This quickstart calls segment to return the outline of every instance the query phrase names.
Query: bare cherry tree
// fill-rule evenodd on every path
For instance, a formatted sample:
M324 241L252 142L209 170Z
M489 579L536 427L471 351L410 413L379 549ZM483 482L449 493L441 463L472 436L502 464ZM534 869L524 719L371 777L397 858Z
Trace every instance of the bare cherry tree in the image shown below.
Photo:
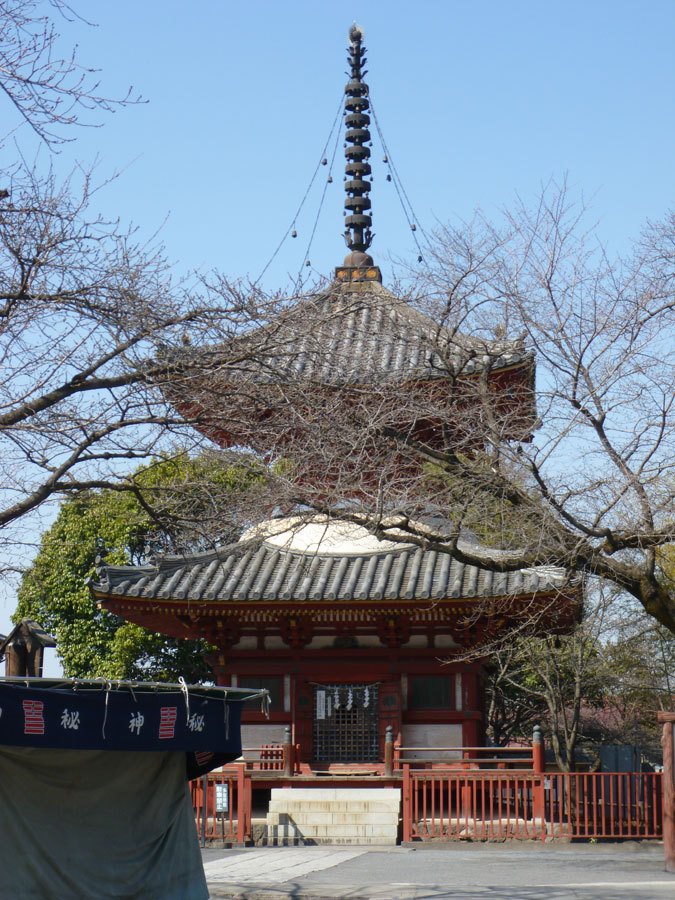
M675 630L675 593L660 571L659 552L675 540L675 341L674 219L647 228L628 259L611 260L564 189L547 188L534 211L521 207L495 225L481 215L464 227L442 229L426 256L412 293L402 300L379 286L338 285L289 306L273 325L250 330L260 348L268 340L278 345L260 364L252 357L236 371L210 371L192 384L190 397L172 399L221 444L246 445L286 463L275 468L279 501L360 523L382 538L420 545L499 573L546 564L563 567L572 575L600 577L637 598L649 615Z
M75 48L64 54L56 22L61 21L66 27L71 20L82 19L72 6L63 0L0 0L0 92L16 115L17 124L24 123L45 143L52 147L74 139L72 125L98 125L96 118L89 118L89 112L107 112L140 100L130 88L124 97L112 98L101 91L96 70L78 61ZM10 124L11 116L4 120Z
M167 364L154 361L159 343L181 342L186 327L197 333L213 327L224 339L228 321L227 310L211 310L189 298L180 284L172 284L161 252L138 245L132 233L89 212L90 188L87 180L76 195L73 185L58 186L52 177L40 179L35 173L16 170L7 178L8 195L0 204L0 528L16 522L52 496L99 485L119 484L134 461L159 451L162 430L178 420L166 407L155 384L167 375Z
M660 569L659 550L675 539L673 514L675 449L675 218L648 228L627 260L610 261L593 231L583 232L584 216L571 202L565 189L545 194L534 212L521 207L498 230L482 219L479 223L480 238L494 246L485 274L485 306L477 308L477 327L486 326L485 309L504 328L520 334L535 356L537 368L536 403L540 423L531 441L506 441L491 424L483 431L492 455L489 473L473 459L457 463L445 456L442 467L499 503L509 517L510 546L521 548L508 554L510 565L555 563L575 572L602 577L637 598L647 612L668 628L675 631L675 594ZM434 291L451 299L455 283L453 272L468 270L474 245L464 232L449 229L441 233L430 275Z
M4 551L2 570L21 564L20 542L36 542L36 530L24 520L50 500L91 488L111 488L141 493L137 478L128 474L138 469L138 460L189 450L200 436L163 400L162 387L194 376L188 365L175 366L171 350L188 340L219 344L218 366L224 366L234 334L265 315L260 304L254 312L250 292L243 303L233 290L228 298L195 278L189 284L174 277L161 249L118 221L107 221L96 212L98 188L91 175L78 168L70 179L58 180L49 165L27 163L21 152L21 139L36 136L50 147L72 138L74 124L93 124L89 112L103 113L134 98L110 99L99 90L94 70L79 65L74 53L63 55L53 16L66 25L77 14L63 1L0 0L0 92L24 126L13 131L14 140L3 145L3 165L0 175L0 542ZM185 486L185 508L197 505L204 515L205 504L194 500L195 485ZM215 495L217 486L203 485L203 491ZM153 494L148 482L143 493ZM181 504L171 504L174 515Z

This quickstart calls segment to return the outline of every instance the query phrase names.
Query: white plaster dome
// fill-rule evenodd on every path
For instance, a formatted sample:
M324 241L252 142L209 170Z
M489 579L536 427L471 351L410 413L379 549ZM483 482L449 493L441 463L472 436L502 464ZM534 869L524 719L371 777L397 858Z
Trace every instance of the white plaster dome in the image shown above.
M239 541L258 541L262 538L266 545L289 551L312 553L343 555L385 553L400 550L405 546L401 543L379 539L365 528L355 523L318 516L310 518L295 515L265 521L245 531Z

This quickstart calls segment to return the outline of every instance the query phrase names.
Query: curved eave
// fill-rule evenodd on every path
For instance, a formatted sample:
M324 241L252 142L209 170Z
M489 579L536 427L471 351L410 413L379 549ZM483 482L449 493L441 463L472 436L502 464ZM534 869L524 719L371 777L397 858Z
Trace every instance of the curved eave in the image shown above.
M431 606L428 599L406 599L358 600L331 602L311 600L242 602L190 601L169 599L155 600L122 595L111 595L93 586L91 590L99 607L143 627L178 638L192 638L205 637L216 644L224 620L254 627L274 627L289 615L308 617L314 622L329 624L349 620L366 625L371 624L382 615L408 614L414 624L429 626L451 626L456 628L473 629L489 623L500 625L502 618L511 620L527 609L532 616L541 615L542 630L568 630L578 618L581 584L572 584L563 592L556 590L493 598L479 597L435 600Z
M246 414L252 424L245 426L240 424L232 431L230 422L238 420L238 391L241 387L236 378L227 378L199 387L198 379L185 388L180 385L167 385L163 389L168 402L199 431L222 448L243 445L255 447L261 452L269 451L272 441L271 423L280 417L285 422L284 411L288 402L286 391L289 386L300 392L295 401L300 408L310 396L343 396L348 403L349 395L369 392L388 396L388 402L397 404L401 395L412 399L413 410L417 396L419 407L415 427L421 429L421 439L434 445L441 440L440 424L449 413L441 414L443 409L458 405L471 405L474 401L473 392L481 377L481 372L461 376L457 381L465 386L466 398L447 390L453 381L448 373L440 373L435 377L403 379L399 381L356 381L347 383L298 378L252 381L250 388L255 387L255 404L249 403ZM510 418L510 430L505 439L529 442L538 423L534 391L535 368L533 359L528 358L519 363L492 370L488 377L489 389L500 410ZM280 444L288 443L291 439L288 429L281 428ZM454 394L450 407L446 399ZM267 426L260 434L260 422ZM232 414L227 412L231 403Z
M357 378L332 378L302 375L303 373L289 372L276 376L258 377L257 373L244 371L240 374L227 368L221 373L215 373L220 388L232 391L240 389L243 382L259 388L284 388L302 385L328 391L342 391L352 389L359 392L376 389L397 389L403 391L425 391L451 381L474 382L484 375L482 367L474 370L455 373L444 371L430 372L428 368L407 370L398 377L385 377L380 371ZM516 372L523 372L525 386L533 391L536 366L533 354L527 352L520 361L491 366L488 375L488 380L496 380ZM176 393L188 394L195 384L199 384L199 377L192 375L187 383L188 389L181 390L180 383L168 382L161 386L168 398L175 403L191 403L189 399L176 399ZM209 380L209 392L213 391L213 374L205 367Z

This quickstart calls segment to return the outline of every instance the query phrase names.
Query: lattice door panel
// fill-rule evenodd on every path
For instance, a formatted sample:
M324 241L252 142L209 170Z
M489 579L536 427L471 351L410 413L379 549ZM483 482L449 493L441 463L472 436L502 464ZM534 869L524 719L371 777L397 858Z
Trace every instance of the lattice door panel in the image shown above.
M327 684L314 686L314 760L322 762L370 762L379 760L378 733L378 684Z

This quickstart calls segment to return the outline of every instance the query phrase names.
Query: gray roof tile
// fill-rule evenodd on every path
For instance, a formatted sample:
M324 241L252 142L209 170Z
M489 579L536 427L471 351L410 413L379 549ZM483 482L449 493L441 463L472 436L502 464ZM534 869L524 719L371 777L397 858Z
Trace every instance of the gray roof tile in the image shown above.
M508 573L497 573L460 563L444 553L407 546L375 552L356 553L302 552L264 543L248 547L237 544L188 557L167 556L150 566L102 566L97 570L99 581L91 586L98 594L156 599L183 599L191 601L240 602L280 601L303 602L340 602L352 600L413 599L467 599L506 596L564 589L567 583L564 570L553 567L528 568Z
M269 323L240 337L243 348L252 347L252 354L235 367L224 360L226 378L249 379L259 383L304 378L336 385L363 384L384 381L403 381L447 378L449 373L473 375L487 367L498 369L517 365L533 357L520 341L503 340L487 342L452 333L405 300L397 297L376 281L346 286L334 283L327 290L302 298L285 309ZM182 358L191 353L204 363L220 367L222 354L218 347L181 349Z

